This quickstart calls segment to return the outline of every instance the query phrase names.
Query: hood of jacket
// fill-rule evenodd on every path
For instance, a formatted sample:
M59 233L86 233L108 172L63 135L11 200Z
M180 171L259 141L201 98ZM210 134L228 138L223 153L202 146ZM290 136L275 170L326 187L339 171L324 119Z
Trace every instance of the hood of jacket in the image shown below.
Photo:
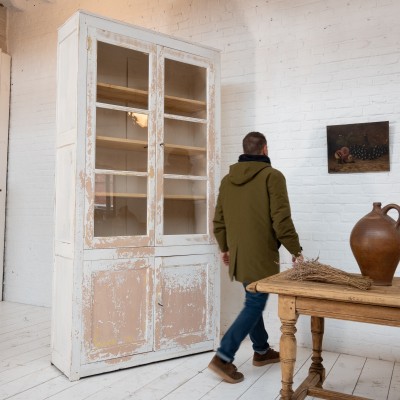
M259 173L266 168L272 167L270 163L255 161L247 161L245 162L239 162L230 166L229 172L228 177L229 175L229 180L232 184L237 185L242 185L250 181Z

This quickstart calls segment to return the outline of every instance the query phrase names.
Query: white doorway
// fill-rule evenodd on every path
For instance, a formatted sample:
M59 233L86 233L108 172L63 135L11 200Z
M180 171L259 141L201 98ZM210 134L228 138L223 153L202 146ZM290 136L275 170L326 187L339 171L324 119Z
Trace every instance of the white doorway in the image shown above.
M0 50L0 302L3 298L3 281L4 259L4 246L5 224L6 190L8 141L9 113L10 81L10 65L11 57Z

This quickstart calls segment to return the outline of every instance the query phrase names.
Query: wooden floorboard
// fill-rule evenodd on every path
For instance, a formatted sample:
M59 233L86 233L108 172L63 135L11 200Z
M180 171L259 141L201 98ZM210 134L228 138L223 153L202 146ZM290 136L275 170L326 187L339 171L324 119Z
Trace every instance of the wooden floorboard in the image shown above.
M352 394L354 390L362 370L366 361L367 360L363 357L341 354L332 368L326 376L326 379L323 386L326 390L338 391L340 388L340 392L347 394Z
M391 378L391 382L389 391L388 400L399 400L400 398L400 363L395 363L393 370L393 372Z
M362 397L368 397L374 399L387 398L394 366L394 362L379 360L367 359L362 370L353 394ZM400 393L398 393L399 399L400 397Z
M188 356L85 378L71 383L57 368L50 364L50 309L8 302L0 302L0 400L125 400L129 399L144 400L250 400L258 399L271 400L279 399L281 373L279 363L256 368L252 363L252 350L250 341L244 341L236 356L235 363L246 378L243 382L233 385L224 382L207 368L208 364L214 353L210 352ZM324 388L378 400L400 400L400 363L370 359L360 356L354 356L323 351L323 362L326 372ZM304 348L298 348L295 369L294 386L295 388L307 377L312 350Z

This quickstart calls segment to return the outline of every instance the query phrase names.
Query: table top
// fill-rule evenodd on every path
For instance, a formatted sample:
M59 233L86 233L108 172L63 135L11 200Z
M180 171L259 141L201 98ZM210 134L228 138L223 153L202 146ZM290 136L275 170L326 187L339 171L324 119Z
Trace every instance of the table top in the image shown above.
M334 300L353 303L366 304L385 306L400 308L400 278L394 278L391 286L382 286L372 285L370 289L364 290L340 284L324 283L309 281L298 281L287 279L285 271L273 276L254 282L247 286L248 290L255 292L273 293L275 294L319 299Z

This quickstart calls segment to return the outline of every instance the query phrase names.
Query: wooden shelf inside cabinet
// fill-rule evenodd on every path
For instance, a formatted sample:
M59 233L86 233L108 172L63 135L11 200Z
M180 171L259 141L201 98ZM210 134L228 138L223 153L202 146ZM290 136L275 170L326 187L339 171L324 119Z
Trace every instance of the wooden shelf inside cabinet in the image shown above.
M189 114L195 114L202 111L206 111L206 102L196 100L188 99L165 95L165 109L168 113L173 114L179 114L183 112Z
M207 151L207 149L202 147L197 147L181 145L167 144L167 142L164 146L165 150L165 153L179 155L205 155Z
M111 137L103 136L96 136L96 146L100 147L119 150L143 151L147 149L148 145L146 141L128 139Z
M147 196L146 194L138 193L128 193L108 192L97 192L96 191L95 196L104 197L111 197L130 198L147 198Z
M200 195L164 195L164 199L169 200L206 200L206 196Z
M145 108L147 108L148 100L148 91L131 88L115 85L103 83L97 83L97 95L98 99L102 99L135 103L141 105ZM165 95L165 109L170 113L176 113L178 114L182 112L190 114L194 114L206 110L206 102L195 100Z
M127 193L105 192L97 192L96 191L95 196L104 197L110 197L131 198L147 198L147 194L133 193ZM165 194L164 199L171 200L206 200L206 196L198 195L166 195Z
M97 136L96 141L96 146L111 149L124 150L139 151L143 151L147 149L148 145L146 141L128 139L111 137L103 136ZM202 155L206 154L207 148L182 145L168 144L164 144L165 152L169 154L184 155Z
M145 108L147 108L148 100L148 92L142 90L131 88L115 85L103 83L97 83L97 95L98 99L103 99L117 101L121 101L135 103L141 105Z

